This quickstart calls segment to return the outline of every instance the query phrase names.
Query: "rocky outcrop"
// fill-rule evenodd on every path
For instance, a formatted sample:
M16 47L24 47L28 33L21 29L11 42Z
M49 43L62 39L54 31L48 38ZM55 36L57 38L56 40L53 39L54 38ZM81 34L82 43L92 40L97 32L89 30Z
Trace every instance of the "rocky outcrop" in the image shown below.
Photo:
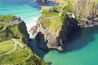
M81 27L86 28L90 27L89 28L91 27L98 26L98 18L96 14L96 16L92 18L88 18L86 21L85 19L78 21L78 25Z
M87 18L81 18L81 19L77 21L77 25L82 28L87 28L90 27L88 28L93 27L97 25L98 25L98 15L92 16L92 15ZM71 14L67 13L68 17L73 18L74 18L76 17L72 15L74 14Z
M27 31L27 28L25 23L23 22L22 22L18 24L18 27L20 31L23 35L22 40L23 42L28 44L30 40L29 35Z
M48 13L46 13L47 15L44 16L44 14L43 17L41 18L39 18L37 26L33 27L30 31L32 34L33 35L35 36L38 43L38 46L42 49L46 50L49 49L55 49L61 51L63 51L63 47L66 45L66 41L67 41L69 36L70 36L72 32L76 31L78 28L83 27L92 27L96 25L98 25L98 22L95 22L94 23L94 19L92 20L87 20L89 21L85 20L77 20L79 19L75 18L79 16L75 16L78 14L75 15L75 13L71 12L74 10L71 10L70 6L71 8L70 2L61 10L63 10L61 14L62 15L58 17L59 16L52 16L50 16L49 18ZM59 21L57 22L61 16L63 18L62 21L63 19L62 25L59 25L58 22L61 22ZM56 12L51 8L51 9L47 11L49 12ZM54 26L55 30L56 31L51 31L50 28L53 28ZM73 13L70 18L70 14L68 14L66 13L71 13L71 14ZM43 10L41 14L43 14L44 11ZM55 22L56 21L56 22L55 24L51 22ZM57 18L57 20L52 20L55 19L56 19L56 18L57 17ZM96 16L97 18L98 18L98 16ZM57 26L54 25L56 24ZM78 18L80 19L80 17ZM98 19L96 20L98 21ZM41 22L43 23L40 23Z
M48 29L42 25L40 23L40 19L39 22L37 25L38 26L36 26L31 29L32 35L35 35L36 37L36 39L38 43L39 48L44 49L42 50L55 49L59 51L63 51L63 48L66 43L67 40L69 35L71 34L71 32L75 31L78 27L77 23L76 25L77 21L75 19L67 17L61 26L60 25L60 30L57 29L55 32L52 32Z
M27 29L25 24L24 21L22 21L19 17L13 16L13 18L10 21L9 18L11 18L12 16L11 17L9 15L6 15L6 17L4 19L2 19L3 21L0 21L0 25L2 25L0 30L0 42L5 41L5 40L9 40L9 39L16 38L16 39L22 39L23 40L23 42L28 43L29 42L29 34L27 33ZM9 20L9 21L4 21L4 20ZM3 25L2 24L3 24Z

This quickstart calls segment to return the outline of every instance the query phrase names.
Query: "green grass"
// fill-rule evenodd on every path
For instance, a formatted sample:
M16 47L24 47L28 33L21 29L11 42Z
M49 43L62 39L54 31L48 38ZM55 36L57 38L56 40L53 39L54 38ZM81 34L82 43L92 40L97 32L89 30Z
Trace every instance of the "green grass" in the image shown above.
M0 30L2 30L5 25L6 24L2 23L0 25Z
M61 10L62 6L61 5L59 6L44 6L41 11L43 13L39 16L42 17L49 17L54 16L58 16ZM50 12L47 10L51 9L52 7L54 10L54 12Z
M49 29L50 31L55 32L55 31L60 29L60 25L61 26L63 22L61 21L61 17L52 17L54 18L45 19L40 21L41 24L45 27Z
M41 10L42 14L41 13L40 17L52 17L50 18L40 20L40 22L43 26L47 28L51 31L54 32L58 30L56 29L60 30L60 25L61 27L62 23L61 17L58 17L59 14L62 8L62 6L61 5L57 6L52 7L52 6L47 7L47 6L42 8L42 12ZM47 9L52 9L50 8L54 8L54 12L48 12Z
M25 37L27 35L26 29L24 28L22 29L22 27L21 26L23 25L23 23L19 23L19 24L7 24L7 23L3 23L3 22L7 22L11 20L13 20L14 17L13 15L0 15L0 42L5 41L5 40L8 40L12 38L22 38ZM25 26L25 23L24 26ZM1 23L2 22L2 23Z
M0 57L0 63L1 65L5 64L14 65L18 64L19 65L46 65L44 61L38 57L35 53L31 51L31 49L26 46L21 40L22 39L17 39L17 41L18 41L26 47L24 48L22 48L17 45L16 50L12 52L11 53ZM9 50L8 44L12 41L10 39L10 42L4 42L6 48L7 46ZM3 45L0 45L0 48L3 48L1 46ZM2 42L1 44L3 44Z
M7 40L9 41L0 42L0 54L6 53L7 52L13 49L13 45L14 47L12 40Z
M14 24L6 25L5 23L5 26L3 24L2 28L4 26L4 28L0 30L0 41L3 41L8 40L12 38L16 38L20 39L21 37L21 39L26 36L28 36L28 34L25 28L19 27L23 25L22 23L18 24ZM2 25L1 22L0 25Z
M12 15L0 15L0 22L8 22L13 20L14 16Z
M22 22L18 24L12 24L0 23L0 55L6 53L11 50L13 50L14 46L13 44L14 44L12 40L14 38L15 39L23 45L24 45L24 48L22 48L18 45L17 45L15 50L5 55L1 56L0 57L0 65L46 65L46 63L39 57L33 52L32 52L30 48L28 47L27 46L25 43L24 44L22 40L23 38L27 39L29 35L28 34L26 30L25 23ZM0 15L0 22L8 22L13 19L13 16L11 15Z

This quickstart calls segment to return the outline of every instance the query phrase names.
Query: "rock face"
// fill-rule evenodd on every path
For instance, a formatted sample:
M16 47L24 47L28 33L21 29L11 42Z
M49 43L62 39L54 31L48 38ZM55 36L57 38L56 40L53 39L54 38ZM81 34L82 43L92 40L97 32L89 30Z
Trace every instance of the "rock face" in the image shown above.
M39 48L44 49L42 50L55 49L59 51L63 51L63 48L66 43L67 40L69 35L71 34L71 32L75 31L78 27L77 23L76 25L77 21L75 19L67 17L67 18L60 27L60 30L56 30L55 33L51 32L46 28L42 25L40 23L40 19L38 25L34 27L31 29L32 35L35 35L36 33L36 39L38 43Z
M90 19L89 21L85 20L79 20L82 18L78 17L81 15L78 16L74 14L73 14L72 10L73 11L70 6L71 6L70 1L62 10L63 13L59 16L55 15L56 12L57 14L58 10L55 11L55 9L56 9L58 8L54 8L54 10L52 8L44 10L41 11L41 15L38 21L38 22L37 26L34 27L30 30L32 34L33 35L35 36L38 43L38 45L40 48L45 50L50 49L55 49L60 51L64 51L63 50L64 45L66 45L66 41L68 40L69 35L76 30L81 27L92 27L96 25L98 25L98 22L93 22L94 20L98 21L98 16L97 16L91 21ZM70 13L72 14L70 17ZM58 19L61 18L62 20ZM55 14L53 15L52 15L53 13ZM59 21L60 23L60 24L58 23ZM43 13L46 12L48 13ZM61 21L63 20L63 22ZM51 15L50 14L51 12Z
M98 15L92 16L92 15L87 18L82 18L76 22L79 22L77 23L79 27L84 28L88 28L93 27L98 25ZM76 18L72 16L74 15L70 14L67 13L68 17L74 18Z

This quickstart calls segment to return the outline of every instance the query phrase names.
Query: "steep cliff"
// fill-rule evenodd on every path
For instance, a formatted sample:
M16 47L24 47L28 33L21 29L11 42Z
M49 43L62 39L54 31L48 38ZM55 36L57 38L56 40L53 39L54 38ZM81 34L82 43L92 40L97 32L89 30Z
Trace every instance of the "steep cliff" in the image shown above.
M40 48L45 50L48 49L56 49L60 51L63 51L64 43L66 43L66 41L68 38L68 37L70 34L72 32L78 28L77 21L77 20L73 18L69 18L69 16L64 12L61 13L62 7L63 6L56 6L52 7L44 7L41 12L42 13L38 21L38 25L34 27L33 27L31 31L34 36L36 34L36 40L38 41L38 44ZM37 35L36 32L37 32L38 32ZM60 15L61 14L63 15Z
M28 43L29 39L29 36L27 32L25 23L19 18L12 15L6 15L8 16L4 15L0 15L0 29L1 27L0 32L0 42L8 40L14 38L18 39L22 39L24 42Z
M29 34L27 32L25 23L18 17L11 15L0 15L0 64L3 65L9 65L7 64L12 65L46 65L46 63L39 57L34 53L36 52L31 51L31 50L27 45L29 42Z
M41 14L38 20L38 24L37 24L38 25L34 27L31 30L32 35L35 35L36 36L36 39L40 48L45 50L45 49L56 49L60 51L63 51L63 47L64 47L64 45L66 45L66 42L69 36L69 35L73 35L71 33L73 33L75 30L77 30L78 28L80 28L80 27L92 27L96 25L98 25L98 22L95 22L98 21L98 17L97 14L98 14L98 10L96 6L92 1L89 0L85 0L86 1L85 4L83 5L84 1L81 0L77 0L77 1L76 0L74 1L74 0L66 0L65 2L64 0L54 0L54 1L59 3L59 5L55 6L52 7L52 6L46 6L42 8L42 10L41 10ZM82 4L77 6L75 4ZM74 11L75 8L78 12ZM94 15L91 15L91 13L94 13ZM82 9L77 9L78 7ZM82 8L85 5L84 9ZM92 8L94 4L94 8ZM87 3L90 3L90 4L87 4ZM78 12L80 12L79 14ZM83 13L81 14L81 12ZM87 16L86 14L88 14ZM77 2L77 3L74 2ZM82 17L85 16L85 17ZM90 5L92 5L90 6ZM87 9L89 9L87 10ZM82 11L82 10L84 10ZM82 15L82 14L84 14ZM64 1L64 2L63 2ZM83 6L82 5L83 5ZM88 11L89 10L89 11ZM94 10L94 11L93 10ZM93 11L93 12L92 11ZM89 16L90 15L90 16Z

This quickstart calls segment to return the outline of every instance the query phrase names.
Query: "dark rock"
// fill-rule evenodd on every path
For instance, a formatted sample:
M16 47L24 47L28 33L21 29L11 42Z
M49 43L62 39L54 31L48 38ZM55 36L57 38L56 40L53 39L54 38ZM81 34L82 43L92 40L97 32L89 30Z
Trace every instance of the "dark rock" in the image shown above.
M28 35L26 24L23 22L22 22L18 24L18 27L21 33L24 35L22 39L23 42L28 44L30 42L29 33Z

